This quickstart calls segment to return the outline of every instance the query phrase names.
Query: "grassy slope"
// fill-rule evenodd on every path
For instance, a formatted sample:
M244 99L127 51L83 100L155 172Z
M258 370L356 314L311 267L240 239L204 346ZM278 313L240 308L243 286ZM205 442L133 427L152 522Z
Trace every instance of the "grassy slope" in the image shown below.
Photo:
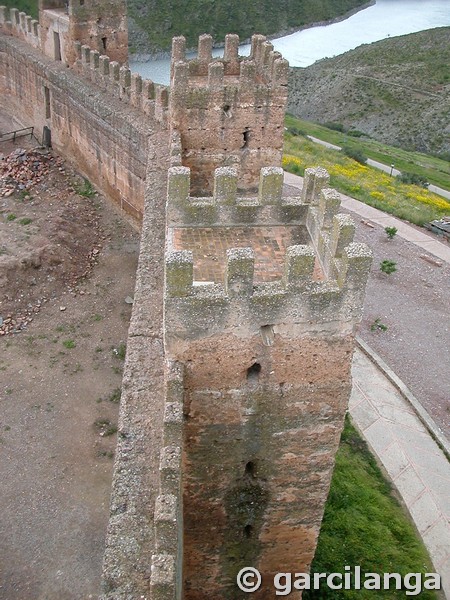
M427 154L412 152L367 138L355 138L350 135L336 131L312 122L299 119L287 114L285 122L287 127L296 129L314 137L339 146L348 146L361 151L368 157L387 165L395 164L395 168L403 172L412 172L425 177L427 181L450 191L450 162Z
M169 0L162 2L154 0L129 0L129 14L139 25L148 49L169 49L172 36L185 35L189 47L195 46L199 35L203 33L211 33L217 41L222 41L225 35L230 32L239 34L242 39L248 38L254 33L272 34L291 28L297 28L313 22L335 18L365 3L364 0L261 0L257 2L250 0L230 0L223 2L208 0L191 0L184 2Z
M285 136L283 166L286 170L302 176L305 168L319 165L327 169L330 175L330 185L339 191L374 207L417 225L423 225L431 220L438 219L450 214L450 205L449 201L418 186L402 184L398 179L369 166L363 165L348 157L343 153L336 150L326 148L301 136L295 136L288 132Z
M2 0L1 4L10 8L16 8L37 19L38 17L38 0Z
M325 59L305 69L291 69L289 112L301 118L320 123L329 122L339 122L367 133L375 139L411 150L426 152L450 152L450 137L448 128L450 111L450 27L444 27L389 39L363 46L332 59Z
M327 502L318 545L311 572L344 572L345 565L351 566L360 565L362 573L371 572L380 574L386 572L404 574L434 572L422 543L401 506L392 495L390 484L385 480L365 443L347 420L341 440L329 495ZM405 591L387 590L333 591L323 588L316 592L312 591L303 593L304 600L332 598L334 600L355 598L359 600L379 598L405 598ZM422 600L430 600L438 597L434 591L425 590L419 595Z

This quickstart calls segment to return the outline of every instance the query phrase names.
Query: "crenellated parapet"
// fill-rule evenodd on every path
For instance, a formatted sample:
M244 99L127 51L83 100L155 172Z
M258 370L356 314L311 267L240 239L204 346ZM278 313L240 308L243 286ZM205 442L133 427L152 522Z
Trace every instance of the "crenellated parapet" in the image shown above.
M175 249L169 245L166 257L166 311L168 328L175 337L208 336L224 330L239 330L243 326L252 332L269 323L278 325L291 323L293 328L319 329L336 322L350 333L361 317L364 294L372 258L371 252L366 245L353 242L355 225L348 215L339 213L340 198L336 191L326 186L329 177L324 169L307 170L303 198L286 199L281 196L282 173L277 169L262 170L259 195L252 206L259 214L258 224L266 218L271 225L275 216L290 225L305 223L310 236L309 243L289 246L285 252L283 275L277 281L265 282L258 281L255 276L255 251L251 248L231 248L227 250L224 280L220 283L207 283L194 280L194 260L192 251ZM189 198L188 170L184 167L175 167L169 170L168 199L168 215L184 215L188 223L187 227L224 225L220 215L235 216L239 203L236 193L236 174L228 170L217 169L213 197L209 199ZM318 278L314 270L318 264L324 276Z
M22 12L15 8L10 9L4 6L0 6L0 30L7 34L9 34L25 41L36 48L40 47L40 27L39 22L24 12Z
M125 65L121 65L116 61L112 61L108 56L100 54L97 50L93 50L88 46L75 41L74 48L76 59L74 67L78 72L86 77L99 88L104 91L111 93L125 103L141 111L146 115L165 124L167 120L168 96L167 87L142 78L139 74L133 72Z
M220 86L226 85L228 77L239 78L244 84L267 85L274 87L286 87L288 78L288 61L282 58L281 54L275 50L272 44L262 35L253 35L251 42L251 56L239 56L239 36L235 34L229 34L225 37L225 41L223 57L212 57L213 37L207 34L199 36L197 57L192 59L186 59L186 45L185 38L181 36L173 38L172 51L171 76L174 92L183 92L186 84L195 86L207 84L215 91ZM195 79L200 77L204 78L204 80Z
M287 96L288 63L262 35L255 35L252 39L252 51L249 57L238 56L239 37L229 33L226 37L223 57L215 59L212 55L213 40L209 35L200 35L197 58L186 59L185 38L179 37L173 39L171 71L171 87L169 110L171 126L180 133L182 145L182 164L192 169L191 187L194 195L204 195L212 191L209 187L214 169L225 166L234 166L238 173L238 186L243 192L256 189L260 169L265 165L281 166L284 124L283 120Z
M190 195L191 179L191 170L187 167L179 165L169 169L168 178L168 198L167 209L169 222L175 226L193 226L268 224L301 224L305 222L308 206L299 195L283 196L283 171L281 167L263 167L260 171L258 190L253 196L239 194L238 188L238 173L235 167L220 167L215 169L212 195L203 197Z
M160 600L175 600L181 597L182 552L183 530L182 468L181 463L183 440L183 366L175 361L167 360L165 374L165 402L162 432L162 445L159 464L160 484L159 494L156 498L154 512L155 550L151 560L151 570L150 583L151 597Z

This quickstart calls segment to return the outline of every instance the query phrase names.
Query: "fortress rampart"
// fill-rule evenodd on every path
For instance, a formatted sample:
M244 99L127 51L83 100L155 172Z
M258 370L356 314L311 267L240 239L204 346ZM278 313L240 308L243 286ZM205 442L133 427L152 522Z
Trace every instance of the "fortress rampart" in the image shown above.
M39 52L41 28L14 8L9 13L5 7L0 7L0 26L7 34L0 37L0 72L1 88L24 123L32 123L39 132L46 126L51 130L52 145L76 164L78 169L139 224L143 217L146 173L148 156L168 146L167 117L167 88L142 79L124 66L77 42L72 43L77 58L70 69L61 61L56 61ZM163 160L160 164L154 161L154 170L167 168Z
M141 245L123 381L117 444L103 574L104 600L163 600L242 599L234 576L244 565L257 567L267 582L277 571L308 571L313 557L351 386L350 369L355 330L360 320L371 255L368 247L353 242L354 225L348 215L339 214L339 195L329 187L328 173L320 168L307 169L301 194L283 185L281 162L284 113L287 95L287 62L259 35L253 36L251 57L238 56L238 36L227 35L222 59L211 58L212 37L200 36L198 58L186 60L184 37L174 38L170 89L156 85L129 71L124 53L126 18L123 0L110 0L111 13L106 20L94 0L69 0L68 10L57 0L42 0L39 23L20 13L0 7L0 90L22 122L51 130L52 145L141 226ZM273 590L263 587L253 597L263 600L273 597Z

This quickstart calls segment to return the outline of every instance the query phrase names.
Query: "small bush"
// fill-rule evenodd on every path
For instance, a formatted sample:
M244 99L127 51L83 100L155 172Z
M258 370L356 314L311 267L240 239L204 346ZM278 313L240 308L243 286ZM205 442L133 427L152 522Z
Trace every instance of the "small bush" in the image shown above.
M64 347L68 349L72 349L76 347L76 344L74 340L70 339L62 342Z
M307 136L307 132L303 130L299 129L295 127L288 127L287 130L291 135L297 136L301 136L305 137Z
M9 213L7 216L7 221L13 221L18 217L13 213Z
M347 135L353 137L357 138L364 137L370 137L365 133L360 131L355 129L356 130L351 130L347 132Z
M390 274L391 274L397 270L396 266L396 262L391 260L383 260L380 264L380 269L383 273Z
M397 233L398 231L396 227L385 227L385 231L389 239L393 239Z
M343 124L339 123L331 122L325 122L327 123L323 123L323 126L336 131L341 132L345 132L345 128Z
M403 183L416 185L423 188L427 189L429 185L425 177L414 173L408 172L404 172L397 175L397 179L398 179Z
M364 155L362 151L352 147L348 146L343 146L341 151L348 157L356 161L361 164L366 164L367 162L367 156Z
M31 223L32 223L32 219L27 217L23 217L25 218L20 219L19 222L22 225L27 225Z
M113 356L118 358L121 360L125 360L126 352L126 344L122 343L119 346L112 349Z
M96 194L96 192L90 181L88 179L84 179L82 184L74 183L73 187L76 193L81 196L88 198L93 198Z
M385 331L389 328L386 325L381 322L380 318L377 318L372 324L370 328L372 332L373 331Z

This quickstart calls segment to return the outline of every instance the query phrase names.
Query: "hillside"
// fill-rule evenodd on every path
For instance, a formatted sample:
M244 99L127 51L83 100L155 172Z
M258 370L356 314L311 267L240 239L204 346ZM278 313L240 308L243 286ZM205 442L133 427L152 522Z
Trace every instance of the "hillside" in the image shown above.
M389 39L363 46L332 59L325 59L307 68L292 68L290 77L288 111L299 118L322 123L338 123L365 133L379 141L407 149L447 155L450 151L450 27L444 27Z
M368 0L258 0L228 0L224 2L209 0L188 0L184 2L177 0L167 0L163 2L156 0L128 0L129 25L132 50L142 52L170 49L171 37L183 34L187 39L188 47L194 47L200 34L211 33L217 42L222 42L227 33L237 33L243 39L247 39L254 33L271 34L298 29L305 25L321 21L331 20L366 4Z
M130 48L132 52L153 53L170 49L172 36L183 35L187 38L188 47L194 47L200 34L210 32L220 43L226 34L231 32L239 34L242 39L246 39L256 32L268 35L283 32L293 31L311 23L334 20L369 3L368 0L261 0L257 2L250 0L229 0L225 2L217 2L213 0L167 0L163 2L156 0L128 0L128 8ZM17 8L37 18L38 8L38 0L3 0L2 5Z

